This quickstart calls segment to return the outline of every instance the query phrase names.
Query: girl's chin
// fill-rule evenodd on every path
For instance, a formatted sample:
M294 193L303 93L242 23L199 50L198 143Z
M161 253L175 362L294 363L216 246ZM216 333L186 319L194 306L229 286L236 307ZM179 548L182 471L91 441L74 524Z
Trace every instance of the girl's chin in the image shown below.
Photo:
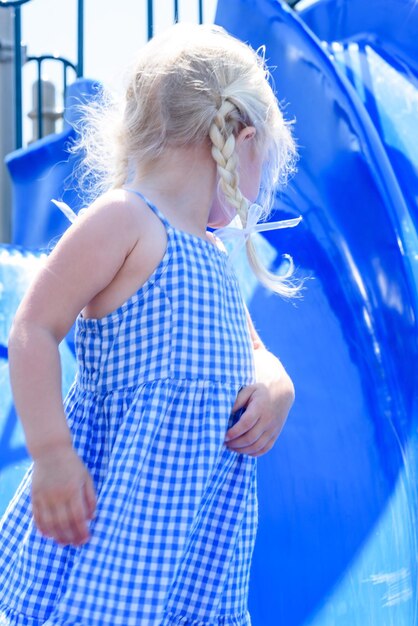
M224 217L224 218L215 222L216 221L209 221L208 224L209 227L215 229L224 227L229 225L233 218L231 216L230 218Z
M229 211L220 206L217 202L212 207L208 217L208 226L212 228L221 228L229 225L236 215L236 212L233 208Z

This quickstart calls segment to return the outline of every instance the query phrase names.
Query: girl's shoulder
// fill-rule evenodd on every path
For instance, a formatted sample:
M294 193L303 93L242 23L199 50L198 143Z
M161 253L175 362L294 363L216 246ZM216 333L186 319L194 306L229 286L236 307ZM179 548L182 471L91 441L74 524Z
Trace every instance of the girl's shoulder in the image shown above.
M107 192L95 199L66 231L46 259L20 307L20 315L29 318L35 323L47 329L60 341L68 332L79 313L87 307L92 315L99 317L116 307L138 288L138 283L148 271L147 263L154 262L159 250L154 240L152 250L149 235L155 225L148 215L151 211L145 206L133 202L124 190L116 189Z
M144 203L134 204L132 201L132 196L123 189L119 188L115 188L107 191L100 195L85 209L83 209L77 221L84 218L93 218L97 220L112 222L116 222L121 226L127 225L131 227L142 224L144 219L149 211L148 207ZM141 211L141 204L143 205Z
M92 246L100 246L104 241L120 248L127 255L142 239L145 243L151 237L156 234L156 230L161 229L160 221L154 214L146 203L139 198L132 195L122 188L116 188L107 191L100 195L86 208L81 211L70 230L74 238L80 238L80 242L88 236Z

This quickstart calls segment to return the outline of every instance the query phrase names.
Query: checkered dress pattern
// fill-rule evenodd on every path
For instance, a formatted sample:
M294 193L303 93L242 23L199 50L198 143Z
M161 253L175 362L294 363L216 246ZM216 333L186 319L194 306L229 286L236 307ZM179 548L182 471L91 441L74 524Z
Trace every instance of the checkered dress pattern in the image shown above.
M256 458L228 450L223 443L226 430L240 415L230 413L240 388L255 381L252 345L238 283L224 252L208 241L172 227L158 209L145 199L167 228L167 247L163 259L145 284L118 309L100 319L77 318L75 332L78 369L64 404L74 446L92 474L98 495L97 514L90 524L92 540L82 546L60 546L54 540L42 537L34 525L30 507L31 465L0 523L0 626L251 626L247 605L249 573L257 526Z

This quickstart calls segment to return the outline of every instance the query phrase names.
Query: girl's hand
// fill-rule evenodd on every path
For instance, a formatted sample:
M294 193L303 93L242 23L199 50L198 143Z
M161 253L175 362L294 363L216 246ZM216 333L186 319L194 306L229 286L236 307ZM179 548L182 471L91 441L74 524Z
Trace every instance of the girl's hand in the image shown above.
M42 535L55 539L61 545L80 545L88 541L90 537L87 522L93 518L96 505L96 495L92 479L86 467L72 446L66 446L43 454L34 460L32 483L32 507L35 524Z
M294 400L294 389L291 379L287 376L276 380L274 385L260 382L247 386L239 392L231 412L235 412L243 408L245 409L239 421L226 432L225 444L230 450L256 457L263 455L272 448L282 429Z
M252 456L261 456L272 448L283 427L295 398L295 392L293 383L279 359L266 349L255 328L248 310L245 306L249 331L253 344L253 351L257 383L244 387L238 394L231 413L244 409L239 421L226 432L225 445L231 450Z

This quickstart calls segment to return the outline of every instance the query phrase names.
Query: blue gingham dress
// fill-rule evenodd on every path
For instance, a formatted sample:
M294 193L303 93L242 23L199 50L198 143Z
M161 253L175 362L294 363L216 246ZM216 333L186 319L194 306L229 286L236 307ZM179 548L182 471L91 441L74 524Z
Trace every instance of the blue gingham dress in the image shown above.
M31 465L0 523L0 626L249 626L251 622L247 607L250 566L257 526L256 458L229 450L223 444L227 429L239 416L230 414L239 389L254 382L253 352L244 306L235 275L227 263L227 254L208 241L172 227L156 206L145 200L166 226L168 243L164 257L146 283L119 308L101 319L76 318L76 336L77 374L64 402L74 446L92 474L98 495L97 514L90 524L91 540L82 546L62 546L38 533L31 514L30 495Z

